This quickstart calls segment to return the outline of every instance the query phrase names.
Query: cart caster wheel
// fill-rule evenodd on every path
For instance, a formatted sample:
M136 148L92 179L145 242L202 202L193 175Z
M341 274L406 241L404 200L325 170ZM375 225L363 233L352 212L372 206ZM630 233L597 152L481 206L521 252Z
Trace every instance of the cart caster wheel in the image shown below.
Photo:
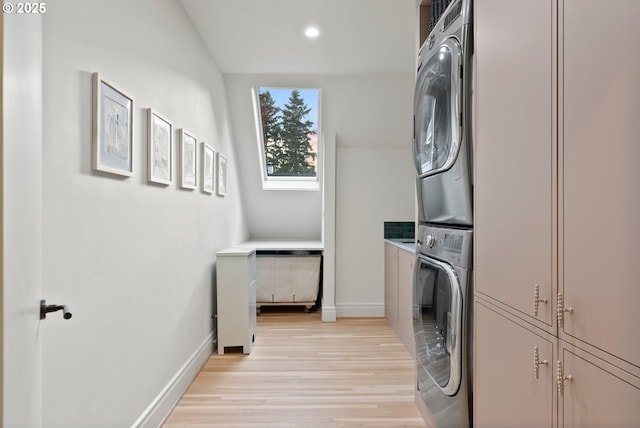
M258 308L256 310L256 315L260 316L259 315L261 314L261 310L262 309Z
M310 313L311 311L311 307L309 306L305 306L304 311L306 313Z

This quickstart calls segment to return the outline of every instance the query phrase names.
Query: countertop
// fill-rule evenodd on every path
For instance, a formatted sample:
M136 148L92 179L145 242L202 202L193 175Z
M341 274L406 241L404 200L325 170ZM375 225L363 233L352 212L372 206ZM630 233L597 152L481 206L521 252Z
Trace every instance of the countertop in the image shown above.
M248 256L255 252L255 248L243 247L232 247L216 252L216 257L227 256Z
M415 254L416 250L416 246L414 241L413 240L401 239L397 239L392 238L388 239L385 239L385 242L389 243L396 246L397 247L404 250Z
M245 248L249 247L258 250L270 251L287 250L321 251L324 249L323 243L320 241L309 241L287 240L271 240L269 241L254 240L250 241L246 241L236 246Z

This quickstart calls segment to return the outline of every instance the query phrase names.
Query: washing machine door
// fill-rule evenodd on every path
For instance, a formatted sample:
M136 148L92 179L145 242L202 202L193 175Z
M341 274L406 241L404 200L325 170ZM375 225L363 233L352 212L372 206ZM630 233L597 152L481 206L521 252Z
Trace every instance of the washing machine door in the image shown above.
M455 395L459 388L461 380L461 355L462 315L463 297L459 279L453 267L449 264L421 255L417 259L414 275L413 305L414 311L413 317L417 365L418 370L424 370L446 395Z
M456 38L451 37L443 41L438 48L431 50L426 58L421 55L414 96L414 136L413 143L416 167L419 176L423 178L451 168L457 157L461 142L460 116L461 106L461 70L462 50Z

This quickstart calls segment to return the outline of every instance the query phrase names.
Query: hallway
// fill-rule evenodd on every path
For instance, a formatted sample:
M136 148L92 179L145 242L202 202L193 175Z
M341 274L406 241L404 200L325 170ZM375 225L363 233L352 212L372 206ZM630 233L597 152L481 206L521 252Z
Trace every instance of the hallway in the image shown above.
M227 348L223 356L212 355L165 423L163 428L192 427L276 427L281 428L304 427L424 427L424 423L414 404L414 370L413 361L385 319L340 318L336 323L322 323L319 312L308 314L296 309L286 312L273 308L266 308L258 318L256 340L250 355L242 355L239 349Z

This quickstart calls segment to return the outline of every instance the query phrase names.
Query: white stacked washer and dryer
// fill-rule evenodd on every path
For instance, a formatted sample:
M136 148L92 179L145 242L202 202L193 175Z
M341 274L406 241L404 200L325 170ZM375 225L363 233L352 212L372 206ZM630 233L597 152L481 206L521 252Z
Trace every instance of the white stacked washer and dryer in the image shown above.
M413 286L413 319L417 366L417 389L439 428L453 427L457 428L470 427L472 423L472 293L472 237L473 233L471 109L472 83L472 0L453 0L444 11L420 50L414 102L414 151L417 173L417 190L419 218Z

